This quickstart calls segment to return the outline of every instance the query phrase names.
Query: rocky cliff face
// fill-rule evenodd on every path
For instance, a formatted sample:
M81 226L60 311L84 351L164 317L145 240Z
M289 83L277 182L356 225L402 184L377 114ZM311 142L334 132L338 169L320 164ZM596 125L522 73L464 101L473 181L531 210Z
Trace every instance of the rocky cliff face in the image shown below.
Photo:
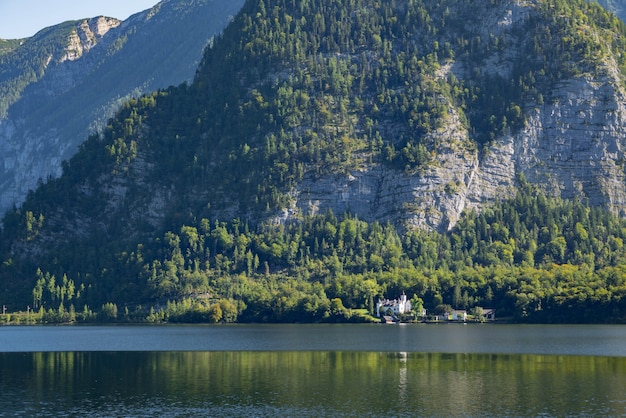
M207 43L213 36L221 31L243 4L243 0L197 0L193 1L165 0L152 9L132 16L125 22L103 17L78 21L63 42L65 46L46 58L41 67L42 77L33 78L21 94L16 94L17 100L11 103L5 118L0 119L0 214L23 201L28 191L35 188L38 182L61 174L61 162L71 157L88 135L100 129L121 103L131 97L191 80ZM44 38L55 30L46 30L35 36ZM5 62L6 66L20 63Z
M452 112L446 127L428 137L429 146L438 148L438 160L416 172L408 172L390 168L380 164L362 163L360 167L346 175L337 175L327 178L306 177L293 192L294 200L293 213L302 212L306 214L323 213L329 209L336 213L350 212L357 215L362 219L370 221L390 222L400 227L434 229L448 228L454 225L466 207L470 192L469 188L472 184L478 165L478 157L475 146L469 141L467 132L460 122L458 117Z
M67 45L64 56L58 61L61 62L68 60L72 61L81 58L85 52L88 52L91 48L95 46L102 37L113 28L117 27L121 22L115 19L104 17L98 17L80 22L76 30L72 32L67 41Z
M525 104L525 121L521 130L509 131L479 149L470 142L471 134L455 115L455 105L448 102L450 117L445 127L429 137L430 149L437 152L437 159L418 172L409 173L372 164L364 164L347 174L323 178L306 178L293 192L293 207L278 216L284 220L291 213L314 213L332 209L336 214L348 210L364 219L388 221L410 228L415 227L444 230L454 226L464 209L480 209L495 200L514 196L518 174L522 174L531 182L539 185L549 194L569 199L576 198L587 199L591 205L603 206L622 216L626 215L626 190L624 152L626 144L626 94L622 77L614 60L608 57L596 71L582 74L560 81L543 92L544 102L530 101ZM514 75L515 62L525 61L524 37L527 33L526 23L535 6L533 1L507 1L496 7L483 7L481 25L476 25L469 20L466 31L486 38L499 36L507 43L507 49L492 54L479 63L453 61L439 75L444 79L450 72L460 80L478 72L495 74L509 81Z
M522 173L530 181L540 186L551 195L560 196L567 199L579 198L588 200L591 205L606 207L620 216L625 215L626 189L624 179L624 147L626 139L625 119L626 115L624 81L614 60L610 56L593 72L582 74L559 82L543 94L546 98L544 103L526 102L526 116L523 128L518 132L501 137L488 146L474 174L474 182L468 189L469 206L478 208L486 202L511 195L514 189L516 175ZM521 26L523 22L512 20L509 25L513 31L516 24Z
M514 190L516 174L523 173L528 180L540 186L550 194L569 199L577 198L586 199L591 205L607 207L619 216L624 216L626 202L623 153L625 143L623 92L606 82L581 78L564 83L556 90L553 102L534 109L528 117L524 129L515 135L500 138L491 146L477 168L468 198L470 206L478 208L487 201L512 195Z

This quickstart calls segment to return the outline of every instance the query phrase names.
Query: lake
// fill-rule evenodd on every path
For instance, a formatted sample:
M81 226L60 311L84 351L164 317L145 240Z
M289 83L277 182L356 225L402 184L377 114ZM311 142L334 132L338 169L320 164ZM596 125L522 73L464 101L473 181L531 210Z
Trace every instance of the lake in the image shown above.
M335 416L356 417L385 416L626 416L626 326L458 325L296 325L0 327L0 416L302 416L306 417Z

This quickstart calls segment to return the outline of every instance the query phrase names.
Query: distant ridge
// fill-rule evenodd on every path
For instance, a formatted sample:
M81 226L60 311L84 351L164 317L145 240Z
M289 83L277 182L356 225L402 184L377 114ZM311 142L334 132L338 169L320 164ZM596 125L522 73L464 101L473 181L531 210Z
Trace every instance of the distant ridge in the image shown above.
M127 98L139 96L143 93L190 81L193 77L207 42L222 30L243 4L243 0L165 0L149 10L133 15L123 22L103 17L64 23L38 32L34 37L23 40L0 41L0 213L23 201L27 192L49 176L57 177L61 172L61 162L70 158L90 133L103 127L107 120Z

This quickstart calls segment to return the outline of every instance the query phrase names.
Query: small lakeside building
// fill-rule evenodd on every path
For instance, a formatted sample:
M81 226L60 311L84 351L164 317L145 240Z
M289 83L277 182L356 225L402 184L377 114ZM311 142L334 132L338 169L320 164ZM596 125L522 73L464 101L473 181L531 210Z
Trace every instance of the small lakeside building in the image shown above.
M400 298L391 300L389 299L379 299L376 305L376 313L379 318L381 318L384 316L390 316L394 317L403 314L407 314L411 312L411 303L404 292L400 297Z

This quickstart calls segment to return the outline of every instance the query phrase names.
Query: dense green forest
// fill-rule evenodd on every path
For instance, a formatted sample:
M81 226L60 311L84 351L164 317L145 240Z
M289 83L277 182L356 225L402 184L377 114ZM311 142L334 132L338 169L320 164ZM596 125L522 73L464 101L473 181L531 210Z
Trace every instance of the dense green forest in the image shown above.
M565 322L592 322L623 321L626 301L626 222L601 209L591 208L580 202L548 198L521 179L522 186L516 198L502 202L477 214L469 212L450 233L413 231L400 234L393 226L365 222L349 214L338 217L330 213L287 225L261 225L254 227L239 220L224 222L201 219L137 247L133 251L118 253L109 271L103 271L97 281L85 276L80 285L66 274L61 276L37 270L30 308L46 321L88 320L128 320L294 322L363 320L353 309L364 309L373 313L375 300L386 295L395 297L404 292L413 297L419 297L431 313L451 307L458 309L496 308L499 316L518 321ZM158 301L148 307L131 303L132 299ZM106 295L124 303L103 302L102 295ZM75 250L74 256L81 258L90 256Z
M127 102L101 135L90 136L76 156L64 164L64 174L33 191L23 206L5 215L0 243L0 303L42 321L94 320L302 322L362 321L358 308L371 312L378 297L398 297L402 292L419 299L430 312L449 309L496 308L499 316L518 321L569 322L624 321L626 284L624 246L626 222L599 208L590 207L583 201L566 201L546 196L520 176L517 197L465 215L451 231L425 231L373 220L366 221L350 213L303 216L288 224L269 221L270 215L288 206L291 188L307 174L345 173L365 160L417 175L423 167L436 163L438 146L428 136L449 123L452 108L471 134L460 147L478 149L505 131L522 127L527 104L551 99L542 93L563 77L601 71L599 63L613 49L624 50L624 24L595 4L577 0L538 0L525 22L527 59L515 63L515 77L509 81L492 74L473 74L471 67L493 52L506 49L507 38L495 36L485 39L467 28L481 26L475 1L249 0L233 22L208 48L194 81ZM467 66L468 78L438 77L442 67L452 61ZM155 216L143 203L160 194L171 196ZM480 7L495 7L503 1L490 0Z

